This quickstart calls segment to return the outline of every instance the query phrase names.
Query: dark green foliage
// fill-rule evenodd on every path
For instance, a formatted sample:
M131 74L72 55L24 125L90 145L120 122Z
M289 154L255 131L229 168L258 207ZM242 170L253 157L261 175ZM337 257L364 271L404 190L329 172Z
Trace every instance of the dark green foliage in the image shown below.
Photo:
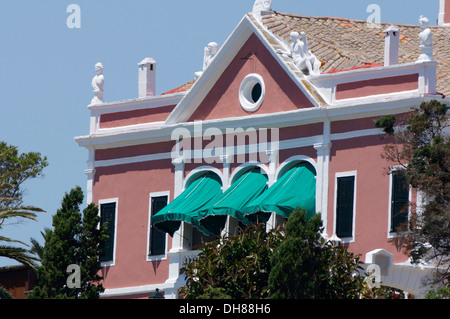
M399 130L389 134L395 139L396 145L387 146L383 155L389 162L395 165L402 165L404 169L401 172L406 178L409 185L422 192L426 200L426 204L422 209L421 215L412 215L406 230L405 247L414 261L419 262L432 259L440 265L437 280L448 284L450 277L450 227L449 223L450 217L450 146L448 112L449 107L435 100L422 104L409 117L405 130ZM379 122L385 124L388 131L391 126L390 116L388 119L384 118Z
M103 291L101 283L102 278L98 275L100 268L99 255L106 238L104 229L98 229L99 222L98 209L94 204L89 205L81 215L80 208L84 198L81 188L77 187L64 197L61 207L53 217L53 230L47 230L45 234L45 244L43 248L41 261L42 266L38 268L38 280L37 285L29 296L30 299L94 299L99 297L99 293ZM81 288L77 289L67 287L67 280L70 274L67 270L68 265L76 265L80 266Z
M380 119L375 122L375 126L378 128L383 128L383 131L388 134L393 134L394 132L394 126L397 120L395 116L391 115L390 115Z
M183 271L187 278L186 285L180 289L180 294L189 299L220 299L230 298L234 299L301 298L358 298L362 290L362 278L358 276L352 276L360 270L358 256L354 256L341 246L336 247L331 243L324 240L321 235L322 222L319 214L308 220L306 210L296 210L290 217L285 229L278 229L267 233L263 225L252 225L239 235L228 238L224 237L210 243L203 244L199 257L185 264Z
M425 299L450 299L450 287L448 286L447 286L436 289L435 290L433 286L428 292L425 297Z
M9 299L7 300L14 299L4 287L0 286L0 300L4 300Z
M274 254L272 262L272 269L269 280L270 297L274 299L347 299L358 298L362 288L362 279L358 276L353 276L359 269L359 256L354 256L341 246L336 247L331 243L326 241L321 237L322 225L321 217L318 213L308 221L306 211L297 209L289 218L286 228L286 238Z
M186 286L180 288L180 294L189 299L216 297L238 299L265 299L268 295L267 286L270 269L270 260L274 250L280 245L282 235L279 229L266 233L264 224L257 224L249 227L239 235L230 237L223 237L209 243L204 243L198 258L185 264L183 271L187 278Z
M196 299L213 300L222 300L231 299L231 298L226 292L224 288L217 288L207 287L202 295L198 296Z

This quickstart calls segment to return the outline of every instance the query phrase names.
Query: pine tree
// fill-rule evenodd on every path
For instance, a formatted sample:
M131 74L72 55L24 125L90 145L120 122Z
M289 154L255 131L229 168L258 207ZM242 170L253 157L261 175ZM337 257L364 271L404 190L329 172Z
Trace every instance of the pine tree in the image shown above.
M53 230L46 230L45 242L41 261L42 265L38 269L38 283L28 298L32 299L61 299L65 298L76 299L97 299L103 290L101 283L102 278L98 274L101 268L99 258L106 237L104 228L98 230L99 220L97 207L93 204L89 205L81 214L80 209L84 196L80 187L76 187L64 196L61 207L53 217ZM72 265L79 267L79 288L75 288L68 284L71 273L68 269Z

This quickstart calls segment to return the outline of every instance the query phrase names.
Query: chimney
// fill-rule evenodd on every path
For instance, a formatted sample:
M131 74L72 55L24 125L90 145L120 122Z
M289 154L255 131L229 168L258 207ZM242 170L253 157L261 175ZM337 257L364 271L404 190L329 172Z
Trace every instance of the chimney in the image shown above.
M391 25L389 28L384 31L385 35L385 50L384 65L387 66L398 64L399 48L399 44L400 32L395 26Z
M146 58L138 64L139 68L139 98L143 98L151 96L155 96L156 92L156 61L152 58Z
M450 0L440 0L440 8L438 21L438 25L441 26L450 26Z

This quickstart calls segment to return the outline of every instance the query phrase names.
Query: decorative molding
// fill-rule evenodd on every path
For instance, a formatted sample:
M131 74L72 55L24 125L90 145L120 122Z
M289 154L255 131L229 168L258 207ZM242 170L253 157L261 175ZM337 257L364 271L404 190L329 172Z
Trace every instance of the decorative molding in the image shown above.
M172 153L157 153L159 154L154 154L131 157L127 157L118 159L95 161L94 164L97 168L102 167L123 165L144 162L162 160L167 160L171 159L174 166L180 165L185 163L186 158L180 158L172 159ZM330 144L324 144L322 135L279 141L279 150L285 150L312 146L318 151L318 155L321 156L327 152L331 146ZM341 140L378 135L384 134L381 129L376 128L374 129L361 130L334 134L330 135L331 141ZM221 157L221 161L225 160L231 162L231 155L225 155ZM242 147L239 152L233 155L246 154L245 150L246 148ZM218 152L226 152L225 146L223 149L217 149ZM254 145L249 145L248 149L254 148ZM271 149L267 152L274 154ZM268 154L271 159L273 157Z
M265 128L290 127L323 122L327 120L331 122L336 121L364 118L409 112L414 107L424 102L431 100L436 97L430 96L415 96L410 94L405 96L392 96L388 99L384 99L376 101L371 100L359 99L348 101L342 101L341 105L325 108L311 108L294 111L271 114L253 115L245 117L205 121L202 124L205 130L211 127L217 128L223 130L230 127L239 127L246 128L250 127L259 128ZM190 123L183 123L158 127L149 127L141 126L137 129L123 128L119 131L112 131L104 130L95 134L75 137L75 141L82 147L95 147L95 149L104 149L136 145L171 141L171 137L173 130L180 127L185 128L193 132L194 122Z

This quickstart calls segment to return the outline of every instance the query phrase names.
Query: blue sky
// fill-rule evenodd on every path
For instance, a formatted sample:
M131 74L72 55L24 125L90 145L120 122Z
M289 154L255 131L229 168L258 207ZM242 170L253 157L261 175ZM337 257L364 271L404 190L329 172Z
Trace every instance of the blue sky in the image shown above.
M194 72L201 70L203 58L203 47L211 41L223 44L245 14L251 11L255 0L196 0L192 1L178 0L69 0L1 0L0 5L0 120L0 140L19 147L20 152L37 151L48 157L50 165L44 172L46 177L27 182L25 203L43 208L47 213L39 215L38 222L28 222L4 226L3 235L29 242L30 237L42 240L40 233L45 227L51 227L52 217L60 206L64 194L77 185L86 190L86 179L84 172L88 153L74 142L73 137L88 134L89 114L87 107L93 97L90 83L93 76L95 63L102 62L105 68L105 98L107 102L136 98L138 94L138 64L144 57L152 57L158 62L156 87L158 95L192 80ZM369 0L319 0L311 1L289 0L273 0L273 9L277 11L305 15L338 17L365 20L370 16L366 8L371 4L377 4L381 9L381 22L416 24L421 13L429 18L432 25L436 24L439 8L439 0ZM77 4L81 9L81 29L71 29L67 27L66 21L70 14L66 10L70 4ZM16 263L0 257L0 267Z

